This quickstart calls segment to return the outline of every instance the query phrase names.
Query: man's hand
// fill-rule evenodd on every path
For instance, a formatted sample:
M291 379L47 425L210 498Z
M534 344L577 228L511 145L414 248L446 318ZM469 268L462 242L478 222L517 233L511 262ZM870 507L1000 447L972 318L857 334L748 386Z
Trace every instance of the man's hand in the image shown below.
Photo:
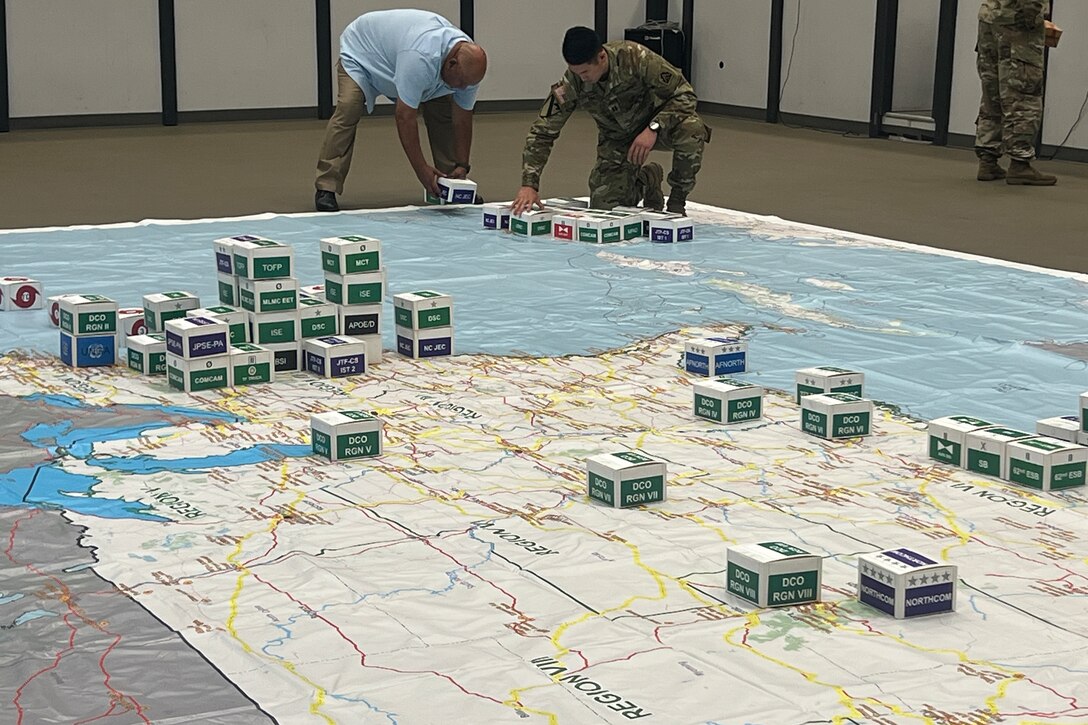
M519 214L525 211L535 209L542 209L544 206L537 190L529 186L522 186L514 200L511 206L511 210L512 214Z
M434 195L439 197L439 192L437 179L444 176L442 172L432 166L423 163L416 171L417 178L423 186L425 190Z
M647 128L636 137L629 149L627 156L628 161L638 166L642 166L655 146L658 135L658 133Z
M447 178L458 179L467 179L468 171L464 167L460 166L456 166L447 176Z

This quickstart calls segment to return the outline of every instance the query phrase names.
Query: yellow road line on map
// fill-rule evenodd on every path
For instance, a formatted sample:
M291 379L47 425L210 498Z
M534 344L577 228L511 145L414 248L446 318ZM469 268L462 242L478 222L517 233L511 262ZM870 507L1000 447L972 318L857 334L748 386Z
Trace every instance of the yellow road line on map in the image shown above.
M867 718L857 707L855 699L850 696L843 687L821 681L816 673L806 671L785 661L771 656L746 643L735 642L731 639L737 632L747 629L751 629L759 625L760 621L758 613L752 612L747 615L745 623L730 630L723 635L723 639L727 644L744 649L779 666L790 670L799 674L811 683L835 690L841 703L850 711L848 716L834 716L831 721L836 724L843 723L849 718ZM928 725L933 724L933 720L927 717L915 715L904 710L900 707L886 703L873 698L864 698L861 702L866 702L883 707L895 714L903 717L922 721Z
M501 704L523 712L544 716L548 718L549 725L559 725L558 716L554 713L547 711L533 709L518 705L521 693L534 689L551 686L552 682L547 685L534 685L522 688L517 688L510 691L510 697Z
M276 514L270 521L269 525L263 532L251 531L242 536L231 553L227 557L227 562L241 569L229 602L229 615L226 621L226 628L229 634L242 645L245 652L256 654L279 665L315 690L314 698L309 707L310 714L316 715L331 725L335 725L335 720L319 710L325 702L327 692L314 682L298 672L294 664L285 660L279 660L258 652L239 636L234 625L238 612L238 602L244 586L244 581L251 573L244 565L236 562L236 558L241 555L246 541L258 533L268 534L275 530L283 520L282 514ZM281 477L280 490L285 490L288 478L287 464L282 464L281 469ZM293 510L294 506L305 497L305 491L299 488L295 499L287 505L288 510Z

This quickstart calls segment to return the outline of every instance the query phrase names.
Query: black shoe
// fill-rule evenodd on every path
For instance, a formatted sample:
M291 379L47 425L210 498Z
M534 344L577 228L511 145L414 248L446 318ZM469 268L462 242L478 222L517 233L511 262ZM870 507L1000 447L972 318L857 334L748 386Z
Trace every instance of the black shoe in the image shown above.
M337 212L340 210L336 199L336 195L333 191L323 190L317 190L315 194L315 210L321 212Z

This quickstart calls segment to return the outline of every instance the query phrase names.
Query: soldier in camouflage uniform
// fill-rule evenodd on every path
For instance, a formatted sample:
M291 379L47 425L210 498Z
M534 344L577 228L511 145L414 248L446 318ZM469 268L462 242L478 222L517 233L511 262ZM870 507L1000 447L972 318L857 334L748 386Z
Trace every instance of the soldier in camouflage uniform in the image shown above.
M980 7L977 46L977 67L983 90L977 124L975 150L979 160L978 179L982 181L1005 179L1009 185L1054 185L1057 177L1041 173L1031 166L1042 115L1044 82L1043 73L1046 0L983 0ZM1011 162L1007 173L997 162L1004 152L1010 156Z
M541 204L538 192L541 173L564 124L576 109L585 109L597 123L599 134L597 161L589 180L592 207L606 209L621 205L635 205L644 200L647 207L660 210L665 204L661 188L663 172L660 164L644 162L652 149L671 149L673 153L668 210L682 214L700 168L705 144L710 140L710 130L697 114L694 90L675 67L643 45L624 41L602 44L593 29L578 26L567 31L563 49L569 72L554 86L536 122L531 126L523 153L522 187L512 207L516 213Z

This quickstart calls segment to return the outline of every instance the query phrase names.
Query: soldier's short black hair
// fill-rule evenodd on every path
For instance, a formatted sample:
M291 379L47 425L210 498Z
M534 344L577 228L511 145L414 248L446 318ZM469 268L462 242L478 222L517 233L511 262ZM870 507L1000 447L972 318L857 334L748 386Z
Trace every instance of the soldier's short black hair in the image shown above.
M568 65L580 65L588 63L594 60L603 46L601 39L593 29L582 26L577 26L569 29L565 35L562 48L563 56Z

